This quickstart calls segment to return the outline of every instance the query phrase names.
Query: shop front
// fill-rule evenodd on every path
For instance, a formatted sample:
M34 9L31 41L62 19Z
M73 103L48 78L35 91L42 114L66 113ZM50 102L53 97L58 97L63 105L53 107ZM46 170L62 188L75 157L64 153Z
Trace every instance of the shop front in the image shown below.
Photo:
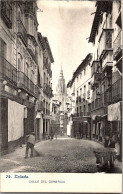
M93 115L92 118L92 138L93 138L101 142L104 142L105 135L108 133L108 129L107 125L108 127L107 119L107 115Z

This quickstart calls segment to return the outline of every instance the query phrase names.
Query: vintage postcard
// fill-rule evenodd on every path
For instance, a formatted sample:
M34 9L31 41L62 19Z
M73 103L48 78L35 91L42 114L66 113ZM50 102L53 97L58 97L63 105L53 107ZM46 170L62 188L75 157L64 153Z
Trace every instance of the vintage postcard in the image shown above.
M64 1L56 0L0 0L0 192L65 192L98 193L122 193L122 47L122 2L119 0L68 0Z

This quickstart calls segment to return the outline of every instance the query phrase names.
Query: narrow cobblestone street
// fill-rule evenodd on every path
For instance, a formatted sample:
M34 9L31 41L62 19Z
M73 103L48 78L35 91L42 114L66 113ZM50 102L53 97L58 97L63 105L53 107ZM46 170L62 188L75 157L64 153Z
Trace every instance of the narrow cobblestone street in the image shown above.
M21 148L16 149L15 151L11 153L1 157L0 162L0 172L47 172L68 173L95 173L97 172L96 163L96 159L94 155L93 150L95 148L100 148L103 146L102 145L96 142L88 140L67 138L59 138L56 140L57 139L52 140L42 141L36 144L35 147L34 157L25 159L24 157L25 155L25 145ZM116 163L115 172L121 172L121 168L119 168L119 164L117 165Z

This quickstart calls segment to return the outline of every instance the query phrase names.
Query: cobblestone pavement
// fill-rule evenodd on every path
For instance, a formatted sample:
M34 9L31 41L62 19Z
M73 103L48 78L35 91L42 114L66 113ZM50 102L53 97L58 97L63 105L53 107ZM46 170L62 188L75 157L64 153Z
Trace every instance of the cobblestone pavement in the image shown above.
M11 153L1 157L0 162L0 172L52 172L63 173L61 172L68 173L95 173L97 172L96 163L96 159L93 152L93 149L103 147L102 145L96 142L88 140L85 140L81 139L81 140L69 138L58 138L58 139L42 141L37 143L35 147L34 157L25 159L24 157L25 155L25 145L21 148L16 149L15 151ZM119 168L119 163L116 163L115 171L113 172L117 173L121 172L121 163Z

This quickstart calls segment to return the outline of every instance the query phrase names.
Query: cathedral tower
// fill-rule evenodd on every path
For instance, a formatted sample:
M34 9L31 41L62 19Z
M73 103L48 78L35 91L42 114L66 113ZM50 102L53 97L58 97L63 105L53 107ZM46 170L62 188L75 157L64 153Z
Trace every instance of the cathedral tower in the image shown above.
M56 95L58 100L61 104L60 109L60 111L65 112L66 110L66 106L67 92L65 81L63 74L63 70L61 68L60 77L59 75L58 83L56 89Z

